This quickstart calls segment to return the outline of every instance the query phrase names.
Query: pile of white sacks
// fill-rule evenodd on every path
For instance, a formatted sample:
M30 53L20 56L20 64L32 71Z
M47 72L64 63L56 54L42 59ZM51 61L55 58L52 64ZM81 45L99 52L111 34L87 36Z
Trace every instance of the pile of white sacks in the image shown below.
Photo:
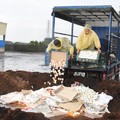
M12 108L10 109L20 108L22 111L29 112L43 113L46 117L51 117L59 115L68 114L69 112L73 112L76 113L72 115L80 115L82 111L82 115L84 115L92 118L101 117L102 117L103 114L107 112L109 113L108 107L108 103L113 99L113 97L102 92L102 93L95 92L94 90L81 84L82 85L71 87L66 87L62 85L49 87L40 89L35 91L29 90L23 90L20 92L13 92L3 95L0 96L0 102L1 106L10 107ZM12 106L13 103L17 103L17 105L14 104L14 106ZM22 103L22 108L21 106Z

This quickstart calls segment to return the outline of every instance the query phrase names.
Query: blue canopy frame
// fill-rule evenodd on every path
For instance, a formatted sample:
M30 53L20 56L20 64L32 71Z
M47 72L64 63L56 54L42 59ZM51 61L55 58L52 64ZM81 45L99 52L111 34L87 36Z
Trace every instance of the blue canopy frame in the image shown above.
M120 28L119 25L120 21L120 17L119 15L111 5L100 5L98 6L55 6L53 9L52 14L53 18L52 29L52 38L54 39L55 34L60 34L64 35L71 36L71 44L73 43L73 37L78 37L74 35L73 34L74 28L74 24L81 25L79 26L83 26L87 23L89 23L93 28L96 27L104 27L108 28L108 53L110 53L111 39L111 34L113 30L112 29L113 27L117 29L117 36L120 32ZM71 35L70 34L60 33L55 31L55 18L59 18L63 20L67 21L71 23Z

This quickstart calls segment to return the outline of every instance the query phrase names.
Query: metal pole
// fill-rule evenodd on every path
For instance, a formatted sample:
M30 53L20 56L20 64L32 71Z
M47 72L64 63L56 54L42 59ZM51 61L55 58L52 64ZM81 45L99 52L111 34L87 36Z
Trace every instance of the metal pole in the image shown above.
M108 58L106 70L107 71L106 78L108 81L108 77L109 69L108 65L110 65L110 55L111 41L111 36L112 22L112 11L110 11L109 18L109 27L108 40Z
M3 41L5 41L5 35L3 35Z
M73 37L74 25L74 20L72 20L72 24L71 31L71 44L73 44Z
M53 11L52 23L52 39L54 39L55 26L55 13Z
M112 12L110 12L109 17L109 27L108 40L108 53L110 56L110 51L111 41L111 37L112 25Z
M117 47L116 45L117 49L116 53L117 51L116 56L116 57L118 60L119 52L118 53L119 49L118 47L119 45L119 23L118 21L118 25L117 28L118 26L117 31Z

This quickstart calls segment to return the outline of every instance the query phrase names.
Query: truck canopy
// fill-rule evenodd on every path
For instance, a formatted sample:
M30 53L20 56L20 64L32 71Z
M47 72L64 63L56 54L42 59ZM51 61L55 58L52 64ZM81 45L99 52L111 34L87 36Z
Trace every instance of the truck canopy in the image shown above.
M92 26L102 26L106 27L104 26L109 26L110 17L109 17L111 13L112 17L112 25L114 26L118 25L118 21L120 24L120 17L119 15L114 9L111 5L104 5L102 6L55 6L53 9L52 15L53 15L58 18L71 22L75 21L74 22L75 24L82 25L82 27L85 23L89 23Z

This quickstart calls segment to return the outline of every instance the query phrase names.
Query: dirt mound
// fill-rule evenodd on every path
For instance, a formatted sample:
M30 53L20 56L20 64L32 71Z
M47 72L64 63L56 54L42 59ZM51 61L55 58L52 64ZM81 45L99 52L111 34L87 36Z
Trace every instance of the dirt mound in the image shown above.
M6 108L2 107L4 108L0 108L0 120L50 120L46 118L45 118L43 114L39 113L34 113L24 112L19 109L14 110L8 109L10 108Z
M50 84L52 80L51 79L49 73L30 72L24 71L8 71L4 72L0 72L0 95L15 91L20 91L23 89L29 90L30 89L36 90L41 88L53 85L54 84ZM112 96L113 96L113 100L110 101L109 106L109 111L112 113L107 113L101 118L93 119L96 120L111 120L109 119L116 120L120 120L120 82L114 81L103 81L97 80L94 78L91 79L87 78L88 79L77 77L73 77L73 76L66 79L65 78L64 85L69 86L76 81L77 81L84 84L86 86L88 86L98 92L104 92ZM21 109L12 110L8 108L1 107L0 110L0 120L47 120L49 119L45 118L43 114L41 113L27 113L20 110ZM77 118L73 118L66 116L61 116L52 118L50 119L54 120L94 120L83 116L78 116Z
M47 83L49 79L49 74L47 73L30 72L22 71L7 71L5 72L0 72L0 94L4 94L15 91L21 91L23 89L30 90L28 89L36 90L42 88L40 87L45 87L49 85ZM47 82L46 83L46 84L43 83Z

